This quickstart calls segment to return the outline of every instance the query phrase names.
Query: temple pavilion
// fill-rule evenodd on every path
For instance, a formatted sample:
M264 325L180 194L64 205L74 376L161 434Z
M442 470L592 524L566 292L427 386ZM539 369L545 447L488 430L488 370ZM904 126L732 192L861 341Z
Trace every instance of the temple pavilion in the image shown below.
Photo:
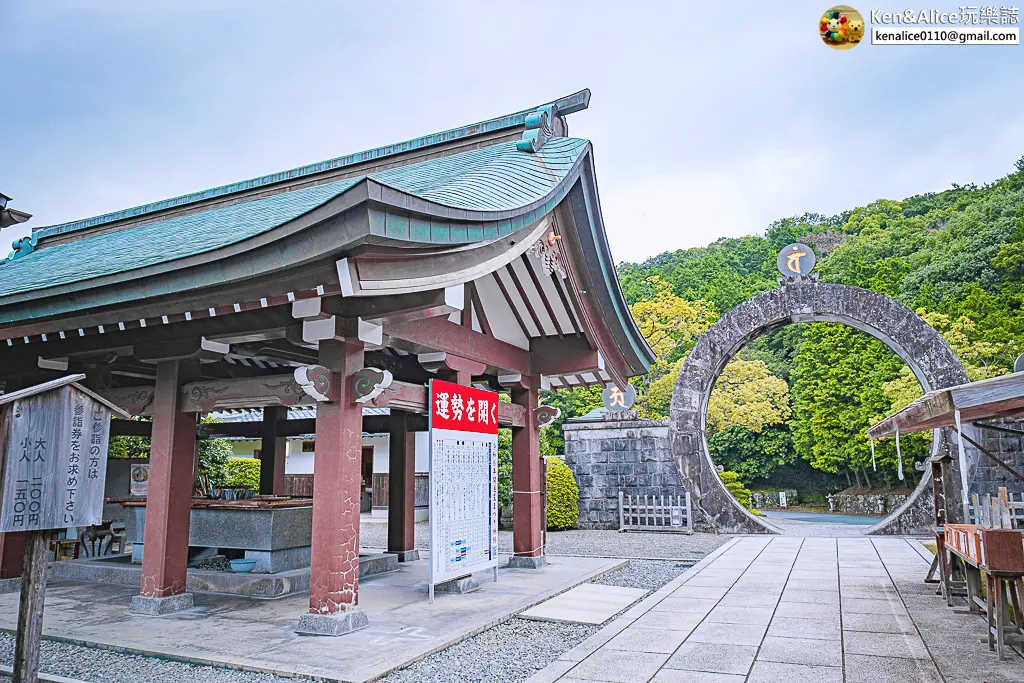
M261 439L261 495L284 496L285 438L315 433L309 604L308 632L338 633L347 613L358 611L359 503L362 433L390 434L389 551L413 558L414 433L426 429L427 381L433 376L509 393L497 417L513 434L514 567L543 567L543 461L539 452L539 426L552 415L539 401L540 390L624 383L648 370L653 355L635 326L617 282L600 206L592 143L569 136L566 117L589 107L590 91L584 90L539 107L314 164L72 222L34 228L0 265L0 376L6 392L79 371L91 388L146 421L115 420L111 433L150 436L151 450L141 587L132 609L157 614L189 607L185 568L196 471L196 438L227 434ZM197 425L200 416L216 411L262 409L261 422ZM315 418L288 419L289 408L314 405ZM3 539L6 567L18 539ZM387 408L386 414L366 414L368 407Z

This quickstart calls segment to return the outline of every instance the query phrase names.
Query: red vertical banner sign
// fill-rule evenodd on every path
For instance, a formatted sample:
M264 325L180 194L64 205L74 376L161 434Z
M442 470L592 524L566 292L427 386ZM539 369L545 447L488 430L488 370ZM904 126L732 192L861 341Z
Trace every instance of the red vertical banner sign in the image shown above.
M429 424L430 452L430 593L432 601L434 585L497 566L498 470L497 420L498 393L438 380L431 380Z

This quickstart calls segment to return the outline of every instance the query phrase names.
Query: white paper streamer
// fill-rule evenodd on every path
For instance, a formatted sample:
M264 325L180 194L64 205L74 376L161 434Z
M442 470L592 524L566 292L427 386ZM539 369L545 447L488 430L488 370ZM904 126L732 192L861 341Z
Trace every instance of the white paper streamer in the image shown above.
M902 459L900 445L900 437L898 427L895 431L896 447L898 459L898 477L900 480L904 480L904 476Z
M871 450L872 462L873 470L877 472L877 468L875 456L875 449L873 439L869 437L870 444Z

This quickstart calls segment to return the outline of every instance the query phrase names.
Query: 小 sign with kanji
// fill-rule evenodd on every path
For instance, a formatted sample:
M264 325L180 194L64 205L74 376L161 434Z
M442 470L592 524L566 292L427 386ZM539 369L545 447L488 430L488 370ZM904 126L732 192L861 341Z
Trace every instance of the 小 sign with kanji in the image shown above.
M43 385L21 392L0 396L0 435L3 459L0 507L0 532L28 531L86 526L101 523L111 411L109 404L70 380L55 386Z
M498 395L494 392L437 380L430 380L430 522L431 552L430 585L470 574L497 564L497 500L498 472L497 467Z

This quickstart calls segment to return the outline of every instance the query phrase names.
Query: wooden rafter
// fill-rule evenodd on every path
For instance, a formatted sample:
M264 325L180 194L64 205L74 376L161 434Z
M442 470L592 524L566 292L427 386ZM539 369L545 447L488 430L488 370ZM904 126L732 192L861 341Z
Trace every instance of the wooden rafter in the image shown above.
M563 337L563 332L560 324L552 306L529 258L524 254L521 258L525 268L531 279L540 299L546 310L558 337Z
M544 337L548 336L545 331L540 319L527 294L520 279L516 273L512 264L507 264L504 269L508 274L516 288L517 291L522 299L527 310L538 331L540 337Z

